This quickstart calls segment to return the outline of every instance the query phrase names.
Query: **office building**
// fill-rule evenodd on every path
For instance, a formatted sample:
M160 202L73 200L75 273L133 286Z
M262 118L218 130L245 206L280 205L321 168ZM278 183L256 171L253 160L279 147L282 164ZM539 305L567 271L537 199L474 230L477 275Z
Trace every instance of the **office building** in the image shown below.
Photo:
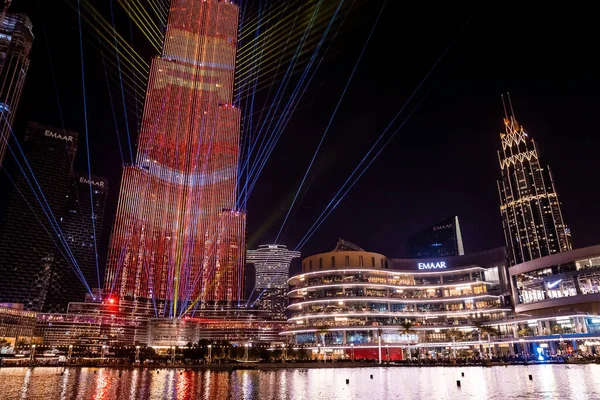
M500 209L509 261L511 266L572 249L571 234L564 222L554 181L549 167L542 167L536 143L516 120L514 116L507 113L504 120L505 132L500 134L502 147L498 154L502 177L498 184L500 200Z
M102 230L106 200L108 192L108 180L94 175L90 178L88 174L75 172L71 179L63 216L60 220L60 226L65 239L86 281L91 288L102 287L99 278L99 267L97 257L97 249L100 244L100 237ZM54 312L65 312L69 303L84 301L87 292L72 268L70 268L66 259L57 254L56 274L50 288L45 309Z
M439 222L416 234L408 237L408 254L409 258L422 258L445 257L459 256L464 255L464 247L458 217L454 216Z
M271 311L273 318L284 319L287 302L287 296L289 272L290 265L293 258L300 257L300 252L288 250L286 246L273 244L271 245L262 245L256 250L247 250L247 262L255 265L255 282L254 291L251 296L249 302L255 309Z
M12 14L7 12L10 2L6 1L0 17L0 167L3 163L7 146L10 141L13 124L23 88L30 61L30 53L34 37L32 31L32 24L28 17L22 14Z
M162 54L152 60L135 164L124 167L117 212L110 242L105 281L105 297L121 300L152 301L160 316L180 317L197 308L214 303L236 303L243 298L243 278L245 242L245 214L237 208L237 173L239 153L240 110L232 105L238 28L238 7L229 1L173 0L171 4Z
M62 233L60 218L65 215L66 200L72 175L72 166L77 147L77 133L61 130L35 123L29 123L21 145L26 158L18 154L16 161L17 168L9 174L15 185L7 195L5 212L0 225L0 270L2 274L0 281L0 302L23 303L26 310L41 311L47 309L48 293L52 283L57 277L58 258L66 257L68 267L76 270L76 264Z

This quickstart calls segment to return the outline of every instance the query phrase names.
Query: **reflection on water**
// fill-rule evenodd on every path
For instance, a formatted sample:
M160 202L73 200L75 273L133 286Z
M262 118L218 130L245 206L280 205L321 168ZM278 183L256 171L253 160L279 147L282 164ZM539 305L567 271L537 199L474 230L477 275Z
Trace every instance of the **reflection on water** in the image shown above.
M431 368L393 368L382 367L346 369L295 369L268 371L241 371L229 372L211 371L131 369L77 368L69 369L42 367L31 370L26 368L0 368L0 399L203 399L208 400L231 399L369 399L400 399L433 398L437 400L460 399L600 399L600 365L538 365L536 366ZM462 384L459 389L455 382L460 379ZM533 380L528 379L529 374L533 375Z

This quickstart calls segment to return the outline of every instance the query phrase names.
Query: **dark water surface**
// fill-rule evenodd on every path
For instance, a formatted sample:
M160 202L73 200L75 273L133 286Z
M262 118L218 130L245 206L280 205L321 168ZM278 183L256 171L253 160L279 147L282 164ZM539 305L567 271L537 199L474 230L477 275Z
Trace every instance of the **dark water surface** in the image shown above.
M370 400L387 399L516 399L600 399L600 365L538 365L533 366L436 368L432 367L414 368L383 367L344 369L318 369L261 371L249 370L230 372L170 370L162 370L157 374L156 370L146 369L124 370L100 368L68 368L61 377L62 368L40 367L32 370L25 368L0 368L0 399L252 399L366 399ZM459 378L462 386L457 388L456 382ZM529 373L534 376L531 382L528 377Z

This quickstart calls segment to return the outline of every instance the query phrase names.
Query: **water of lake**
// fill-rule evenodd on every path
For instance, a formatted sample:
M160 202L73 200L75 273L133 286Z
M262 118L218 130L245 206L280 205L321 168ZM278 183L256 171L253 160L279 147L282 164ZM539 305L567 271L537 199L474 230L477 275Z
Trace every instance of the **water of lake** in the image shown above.
M169 370L136 369L126 370L99 368L71 368L63 372L63 368L41 367L32 370L25 368L0 368L0 399L7 399L237 399L322 399L433 399L437 400L458 399L574 399L578 400L600 399L600 365L537 365L532 366L486 367L435 367L411 368L391 367L285 370L266 371L246 370L232 372ZM461 380L461 388L457 387L456 380ZM528 374L533 375L533 380L529 380Z

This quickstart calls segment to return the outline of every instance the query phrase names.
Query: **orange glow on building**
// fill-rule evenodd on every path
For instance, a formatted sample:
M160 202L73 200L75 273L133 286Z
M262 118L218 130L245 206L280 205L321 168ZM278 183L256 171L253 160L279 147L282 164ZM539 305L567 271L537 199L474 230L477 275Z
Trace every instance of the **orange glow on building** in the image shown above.
M204 303L239 301L243 295L243 262L245 243L245 214L236 209L240 127L240 110L232 105L238 25L238 7L227 1L208 0L202 1L172 0L162 56L152 60L135 164L124 167L119 203L111 238L105 283L105 293L129 300L146 299L159 304L157 315L169 317L183 316L192 306Z

